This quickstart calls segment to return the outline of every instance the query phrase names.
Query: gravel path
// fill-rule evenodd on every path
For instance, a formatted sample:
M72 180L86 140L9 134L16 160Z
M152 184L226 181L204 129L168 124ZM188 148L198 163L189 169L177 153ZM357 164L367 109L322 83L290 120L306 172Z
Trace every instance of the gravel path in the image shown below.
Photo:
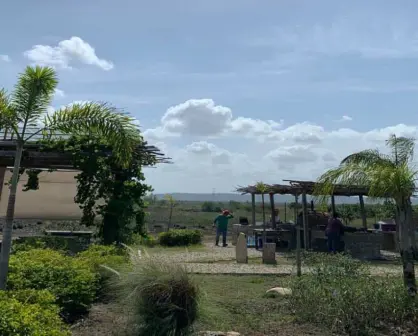
M154 258L163 261L173 263L178 263L184 266L189 272L199 274L245 274L264 275L273 274L287 276L287 275L296 274L296 269L295 265L284 264L280 264L280 260L278 265L248 264L238 264L234 262L235 258L235 250L234 246L229 246L225 248L220 247L216 247L211 243L206 243L203 249L195 251L186 249L173 251L168 249L167 252L163 251L150 255ZM396 267L392 265L384 266L377 266L371 265L371 271L372 275L401 275L401 267ZM261 257L261 252L254 249L248 249L248 257ZM312 270L308 267L302 267L302 273L308 273ZM282 253L277 253L278 258L287 256ZM231 261L230 263L224 261Z

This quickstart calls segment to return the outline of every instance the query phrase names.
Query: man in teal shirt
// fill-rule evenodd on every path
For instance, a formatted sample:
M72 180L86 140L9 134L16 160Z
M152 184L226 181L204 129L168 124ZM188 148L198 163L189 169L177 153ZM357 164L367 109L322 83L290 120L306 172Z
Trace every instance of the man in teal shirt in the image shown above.
M219 241L220 235L222 235L223 243L223 247L226 247L227 245L226 241L228 225L229 219L233 218L233 216L228 210L224 210L221 214L216 217L213 224L214 226L217 225L216 234L216 246L219 246Z

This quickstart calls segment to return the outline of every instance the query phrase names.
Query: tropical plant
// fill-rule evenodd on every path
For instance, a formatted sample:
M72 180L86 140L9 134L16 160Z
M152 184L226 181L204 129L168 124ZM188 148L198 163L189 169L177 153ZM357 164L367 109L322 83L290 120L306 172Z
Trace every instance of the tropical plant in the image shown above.
M416 187L415 182L418 176L418 172L412 164L415 144L414 139L410 138L391 135L386 144L391 153L385 154L377 150L366 150L352 154L342 160L339 166L326 172L318 179L319 183L315 195L331 194L336 183L352 186L364 186L369 188L369 198L384 198L393 200L396 207L396 221L400 252L402 258L404 283L410 295L416 295L416 285L414 261L415 247L415 229L413 221L411 199Z
M131 118L118 112L115 108L107 104L90 102L85 104L73 104L62 108L52 114L47 114L47 110L52 100L58 81L56 73L52 67L27 67L23 73L19 75L18 81L12 94L8 95L5 89L0 90L0 127L6 130L6 132L14 136L16 148L13 171L5 223L3 230L3 234L0 265L0 289L4 290L6 285L11 245L15 203L17 187L23 150L25 144L35 137L42 135L49 138L62 134L69 134L78 135L93 134L107 139L108 143L112 145L116 157L121 164L127 165L138 142L139 133Z
M261 181L256 183L256 192L261 194L262 200L262 205L263 225L263 247L266 242L266 224L265 207L265 203L264 194L266 194L268 190L268 185L267 185Z

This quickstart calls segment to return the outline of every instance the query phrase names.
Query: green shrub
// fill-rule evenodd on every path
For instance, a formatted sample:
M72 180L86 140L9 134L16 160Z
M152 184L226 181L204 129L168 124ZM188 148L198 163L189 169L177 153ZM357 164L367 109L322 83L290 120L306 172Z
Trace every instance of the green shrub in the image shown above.
M366 265L343 255L332 256L322 255L313 256L310 261L313 273L294 280L291 286L293 293L289 300L290 306L299 321L325 326L336 334L361 335L373 335L377 329L383 326L402 325L408 321L417 322L418 310L418 302L407 295L402 280L396 277L370 277L370 268Z
M166 232L159 233L159 239L160 245L172 247L175 246L187 246L192 245L201 244L203 236L202 232L198 230L177 229L173 229Z
M85 263L75 258L63 255L62 253L48 249L35 249L28 251L21 251L11 256L10 261L8 284L8 288L12 290L33 289L41 290L48 289L56 296L58 305L62 308L62 312L64 316L70 319L79 315L87 312L91 304L95 300L99 277Z
M97 290L97 295L103 299L106 297L111 298L111 293L105 291L105 285L114 275L114 273L103 267L103 265L114 269L118 269L127 264L129 260L126 250L113 245L109 246L101 245L91 245L87 250L79 253L76 257L78 261L99 275L99 280Z
M15 241L12 246L14 253L22 251L28 251L34 249L47 249L47 248L60 251L68 251L68 239L64 239L61 237L50 237L23 237Z
M135 245L139 245L147 247L154 247L158 244L158 240L153 237L154 236L148 235L141 235L135 234L132 238L132 243Z
M55 299L54 295L47 291L25 290L23 291L18 291L0 292L0 335L5 336L71 336L70 332L59 316L59 307L54 303Z
M132 314L132 326L137 326L138 330L131 330L139 335L156 336L175 336L188 335L198 315L198 308L199 288L189 274L181 267L175 264L168 264L145 257L139 257L132 250L131 259L132 270L126 272L122 272L118 281L113 284L115 292L119 293L123 303Z

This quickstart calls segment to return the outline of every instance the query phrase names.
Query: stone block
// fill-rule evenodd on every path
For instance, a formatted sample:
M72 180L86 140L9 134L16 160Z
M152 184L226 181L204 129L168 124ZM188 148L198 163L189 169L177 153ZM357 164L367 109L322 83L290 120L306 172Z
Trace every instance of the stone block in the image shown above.
M274 243L265 243L263 247L262 257L264 265L265 264L276 264L276 244Z
M247 241L246 236L244 233L240 233L238 237L235 249L236 251L236 259L237 263L248 263L248 256Z

